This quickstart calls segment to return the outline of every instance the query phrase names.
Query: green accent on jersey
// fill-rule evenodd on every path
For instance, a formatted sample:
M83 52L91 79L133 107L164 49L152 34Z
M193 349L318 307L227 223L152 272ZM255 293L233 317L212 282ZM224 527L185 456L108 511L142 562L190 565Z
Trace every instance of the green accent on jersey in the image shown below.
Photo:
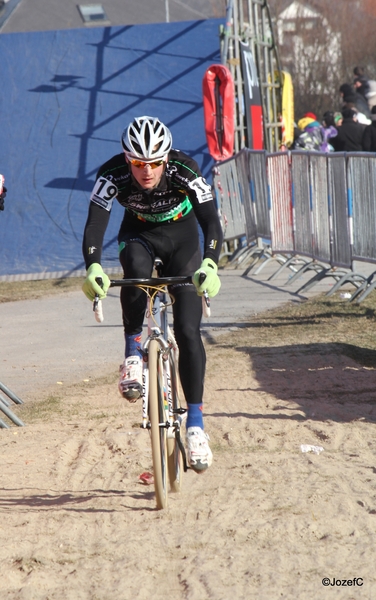
M198 174L185 164L180 162L176 160L168 160L169 164L172 163L177 164L185 168L196 176L197 179L198 175Z
M192 205L187 195L185 198L177 207L173 208L166 212L160 214L154 215L140 213L132 209L126 208L128 210L133 214L135 214L140 220L152 222L163 222L169 220L176 220L187 215L192 209Z

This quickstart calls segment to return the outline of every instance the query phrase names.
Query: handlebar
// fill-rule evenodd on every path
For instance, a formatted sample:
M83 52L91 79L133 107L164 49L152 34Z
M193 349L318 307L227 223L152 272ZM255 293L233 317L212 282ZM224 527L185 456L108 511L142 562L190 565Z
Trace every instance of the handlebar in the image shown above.
M192 276L176 276L174 277L163 277L141 278L126 279L114 280L110 280L110 287L129 287L134 286L153 287L167 285L179 284L192 283ZM101 284L97 280L97 283Z
M114 280L110 280L110 287L129 287L133 286L156 287L162 285L172 285L192 283L192 276L172 276L174 277L140 278ZM205 317L210 317L210 299L205 289L203 293L203 312ZM202 271L199 278L200 286L205 280L206 274Z
M130 287L134 286L153 287L167 285L192 284L192 276L173 276L171 277L135 278L115 280L110 280L110 287ZM93 305L93 310L95 314L95 317L98 322L103 322L103 314L101 302L98 296L96 295ZM205 289L202 296L203 302L203 313L205 317L209 317L211 313L210 308L210 299ZM199 278L200 286L205 280L206 276L205 272L201 272ZM103 282L101 277L96 278L96 281L102 288Z

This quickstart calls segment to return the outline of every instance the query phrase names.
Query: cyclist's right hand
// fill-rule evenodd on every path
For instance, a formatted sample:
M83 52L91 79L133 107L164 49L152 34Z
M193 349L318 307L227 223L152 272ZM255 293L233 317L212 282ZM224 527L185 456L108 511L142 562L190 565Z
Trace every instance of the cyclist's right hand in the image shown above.
M82 289L85 294L89 300L94 301L96 294L100 299L104 299L108 290L110 286L110 280L108 276L104 273L102 268L99 263L92 263L87 270L87 276L83 284ZM102 278L102 287L96 282L96 278Z

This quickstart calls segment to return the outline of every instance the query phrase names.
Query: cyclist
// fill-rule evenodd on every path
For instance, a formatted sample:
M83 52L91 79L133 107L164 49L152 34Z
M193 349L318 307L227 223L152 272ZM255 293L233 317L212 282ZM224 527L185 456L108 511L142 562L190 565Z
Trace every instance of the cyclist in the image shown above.
M209 467L212 461L212 454L208 443L209 437L204 431L203 414L203 393L206 356L200 333L202 310L201 297L205 288L210 298L215 296L220 288L217 265L222 242L222 232L211 188L202 176L196 162L181 151L172 148L171 131L156 117L142 116L133 120L123 132L121 140L123 152L112 157L99 168L89 207L89 213L84 233L83 250L87 272L82 290L91 301L96 293L103 300L109 287L109 279L100 265L103 240L114 197L125 209L118 236L119 257L125 278L147 278L151 276L155 256L163 260L165 276L178 276L193 275L193 284L175 285L170 287L175 299L173 306L174 331L179 350L179 373L187 404L186 440L188 460L192 468L199 472ZM136 287L121 289L120 296L125 336L125 360L120 367L119 390L122 396L132 403L142 394L142 361L138 349L140 345L142 328L146 306L146 294ZM201 227L204 237L204 254L201 258L197 220ZM203 271L207 277L200 286L198 274ZM102 278L103 290L96 281L98 277Z
M4 176L0 174L0 211L3 211L4 209L4 200L6 196L7 190L7 188L3 185L4 181Z

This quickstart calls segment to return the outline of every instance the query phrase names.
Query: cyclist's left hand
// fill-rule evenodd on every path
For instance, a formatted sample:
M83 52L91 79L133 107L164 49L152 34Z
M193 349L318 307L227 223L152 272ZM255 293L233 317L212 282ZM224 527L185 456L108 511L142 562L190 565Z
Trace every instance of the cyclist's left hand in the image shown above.
M221 286L221 282L217 274L218 268L214 261L209 258L204 259L200 267L194 274L192 279L197 291L198 295L202 296L205 290L210 298L216 296ZM204 273L206 277L203 283L201 285L199 280L201 273Z

